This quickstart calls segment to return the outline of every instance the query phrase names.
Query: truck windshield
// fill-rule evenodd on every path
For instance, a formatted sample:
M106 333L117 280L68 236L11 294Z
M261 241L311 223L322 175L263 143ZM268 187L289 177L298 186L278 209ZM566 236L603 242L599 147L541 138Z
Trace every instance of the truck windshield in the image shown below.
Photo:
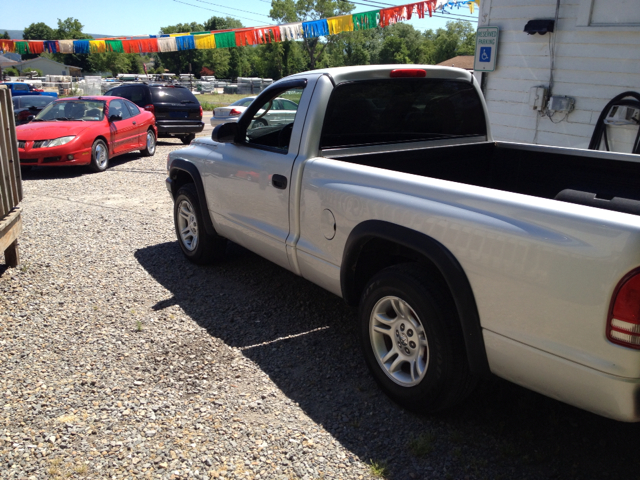
M475 88L470 83L456 80L402 78L349 82L338 85L333 91L328 105L321 137L320 148L326 148L428 140L465 136L486 136L486 126L483 106Z

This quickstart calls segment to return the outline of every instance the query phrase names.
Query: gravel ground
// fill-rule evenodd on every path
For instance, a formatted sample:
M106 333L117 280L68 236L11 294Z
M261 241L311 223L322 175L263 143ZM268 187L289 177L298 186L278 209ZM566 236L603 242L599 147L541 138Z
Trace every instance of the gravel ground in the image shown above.
M352 320L355 313L338 298L235 245L229 245L226 261L210 267L197 267L185 261L174 238L171 201L164 185L166 154L179 145L179 141L161 141L155 157L142 159L130 154L115 160L108 171L94 175L83 169L35 169L24 176L24 231L20 239L21 266L8 270L0 254L0 475L1 479L75 478L139 478L366 479L382 476L392 479L567 479L638 478L640 434L639 426L606 420L496 379L485 381L464 406L440 416L419 416L406 412L387 399L373 383L362 360Z

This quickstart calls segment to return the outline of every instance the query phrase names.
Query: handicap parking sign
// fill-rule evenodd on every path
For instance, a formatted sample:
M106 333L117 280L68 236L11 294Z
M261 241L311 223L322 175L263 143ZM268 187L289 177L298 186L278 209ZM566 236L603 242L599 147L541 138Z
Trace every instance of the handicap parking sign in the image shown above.
M476 46L474 60L474 71L489 72L494 71L496 66L496 62L498 55L498 43L499 31L498 27L478 27L476 34Z
M480 50L479 57L479 61L482 62L490 62L491 60L491 47L481 47Z

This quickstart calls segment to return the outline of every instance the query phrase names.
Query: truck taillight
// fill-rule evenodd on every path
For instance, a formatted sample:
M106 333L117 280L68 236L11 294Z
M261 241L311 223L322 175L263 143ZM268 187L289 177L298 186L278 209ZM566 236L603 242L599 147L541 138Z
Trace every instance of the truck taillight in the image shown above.
M426 77L426 70L422 69L413 69L404 68L400 69L395 69L390 72L390 78L422 78Z
M229 112L229 116L236 116L241 114L243 112L234 108Z
M153 114L155 114L155 108L153 104L149 104L144 107L144 110L151 112Z
M201 119L203 116L203 110L201 105L199 108L199 115Z
M607 338L614 343L636 349L640 349L640 269L636 269L628 274L619 284L614 293L611 304L607 328Z

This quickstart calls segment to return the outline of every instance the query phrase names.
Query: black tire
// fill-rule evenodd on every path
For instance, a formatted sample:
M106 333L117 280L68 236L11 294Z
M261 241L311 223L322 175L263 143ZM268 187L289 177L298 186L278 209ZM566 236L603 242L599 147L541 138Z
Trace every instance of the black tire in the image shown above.
M416 264L404 264L383 269L369 282L362 295L359 312L361 342L366 362L376 381L388 396L403 407L419 413L433 413L453 406L464 400L474 388L477 380L470 374L460 323L454 303L447 289L433 280ZM400 367L391 372L390 368L397 360ZM422 366L423 375L417 367L411 377L412 366ZM371 330L371 324L378 324L378 330ZM373 313L389 312L378 316L373 319ZM405 316L397 315L399 309Z
M95 172L100 172L104 171L108 168L109 164L109 155L107 146L105 142L100 139L96 139L92 147L90 168Z
M183 144L188 145L189 145L194 138L195 138L195 134L187 134L189 135L184 135L180 137L181 140Z
M174 205L174 223L178 242L184 254L188 260L196 264L208 264L221 258L224 254L226 247L226 239L215 234L211 235L206 231L196 189L194 184L187 184L179 189Z
M146 137L146 149L140 150L141 156L145 157L149 157L154 155L156 150L156 146L157 140L156 136L152 129L148 129Z

